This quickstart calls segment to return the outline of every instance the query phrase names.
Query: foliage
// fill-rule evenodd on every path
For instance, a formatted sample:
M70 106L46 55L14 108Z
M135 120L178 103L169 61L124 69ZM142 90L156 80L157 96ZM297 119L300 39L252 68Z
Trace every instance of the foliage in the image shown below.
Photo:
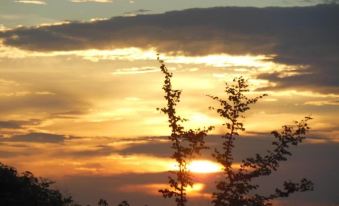
M125 200L121 202L118 206L130 206L130 204L126 201Z
M24 172L20 176L15 168L5 165L0 162L0 205L9 206L82 206L73 201L71 196L63 196L61 192L55 189L51 189L50 186L55 183L45 178L39 178L35 177L32 173L28 171ZM109 206L108 202L103 199L99 199L98 206ZM123 201L117 206L129 206L129 203L127 201Z
M178 170L171 172L175 174L175 177L169 176L169 183L170 189L162 189L158 191L162 193L164 198L170 198L174 197L176 202L177 206L184 206L187 201L187 196L186 191L187 187L192 186L193 184L192 176L187 166L191 158L200 153L200 151L207 148L205 145L204 138L207 134L208 131L212 130L212 127L208 127L207 129L186 130L182 124L186 120L177 114L176 107L180 100L181 91L173 89L171 79L173 76L173 74L169 72L163 61L158 58L160 64L160 68L165 77L163 88L165 95L164 97L167 102L167 106L160 109L163 113L167 115L168 119L169 126L171 129L171 134L168 138L172 143L171 148L175 151L171 158L175 159L178 165Z
M13 206L38 206L42 205L55 206L64 206L71 205L73 202L71 197L64 196L57 190L49 188L54 182L47 179L41 178L36 178L32 173L27 171L19 175L16 169L12 167L0 163L0 205Z
M287 156L292 155L289 151L289 146L296 146L301 143L309 129L308 122L311 118L306 116L304 120L295 123L295 125L289 126L285 125L281 132L275 131L271 132L276 139L272 143L275 149L267 151L266 155L256 154L255 158L248 158L243 160L239 170L232 168L233 160L232 151L234 147L234 143L240 132L245 130L243 123L240 121L246 111L250 109L250 105L255 103L260 99L267 95L266 94L253 98L249 98L244 94L249 92L247 81L242 77L234 78L232 85L226 84L225 91L227 98L226 100L215 96L209 96L220 104L219 108L210 107L210 109L215 110L220 116L226 120L225 125L228 131L222 136L223 140L222 151L216 149L213 155L218 162L223 165L224 171L223 179L217 182L216 186L217 192L213 193L213 203L217 206L267 206L271 205L270 200L282 197L287 197L292 193L300 191L301 192L313 190L313 183L306 179L302 179L299 184L289 181L284 181L284 189L276 189L275 193L267 196L257 194L253 194L255 190L259 188L259 185L253 183L252 179L262 176L268 176L278 169L280 161L287 161Z
M292 155L289 150L290 146L296 146L304 140L309 129L308 122L311 118L307 117L299 122L295 120L294 125L286 125L282 127L282 131L273 131L272 134L275 139L272 143L274 149L268 150L265 155L256 154L254 157L243 160L238 170L233 167L233 151L235 139L240 136L240 132L245 131L244 124L240 121L244 117L244 113L250 109L250 105L254 104L259 100L267 95L265 94L252 98L245 95L249 92L249 86L247 82L242 76L234 79L232 84L226 84L225 88L226 100L215 96L208 96L219 103L219 108L209 107L214 110L226 121L224 125L228 131L222 137L223 141L221 150L215 149L213 156L223 167L223 175L221 179L217 181L216 186L217 191L213 193L213 198L212 203L217 206L267 206L272 205L270 201L277 198L287 197L294 192L303 192L313 190L313 183L304 178L298 183L290 181L285 181L282 189L277 188L274 193L266 196L255 193L260 186L252 181L258 177L270 175L279 168L280 162L286 161L288 156ZM176 198L177 206L183 206L187 203L186 188L194 183L187 168L187 161L202 150L207 148L203 139L212 128L194 131L190 130L186 132L181 124L185 120L176 113L176 106L180 101L181 91L172 89L171 79L174 75L169 72L164 63L158 56L161 70L165 77L163 88L168 105L160 110L167 115L170 127L172 132L169 138L172 142L172 148L175 151L173 157L179 165L179 169L176 173L176 179L169 176L169 184L172 189L160 190L165 198L175 196ZM183 145L188 142L188 146Z
M98 204L98 206L108 206L109 205L107 201L103 199L99 199Z

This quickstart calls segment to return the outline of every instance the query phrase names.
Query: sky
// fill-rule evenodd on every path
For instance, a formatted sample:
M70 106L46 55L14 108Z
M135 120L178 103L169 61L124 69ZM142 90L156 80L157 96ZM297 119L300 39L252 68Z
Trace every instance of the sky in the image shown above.
M250 96L269 94L248 111L244 120L246 130L237 142L235 154L237 162L250 155L267 150L273 138L269 133L308 115L313 117L310 134L303 145L293 150L294 154L273 177L262 180L264 193L273 188L271 183L282 184L283 179L299 179L307 176L315 182L315 192L295 195L289 200L278 200L275 205L339 205L339 184L337 160L339 153L339 6L336 1L304 0L297 1L281 0L268 1L184 0L178 1L124 0L1 0L0 5L0 161L16 167L21 171L28 170L39 176L48 177L57 181L56 187L72 196L82 204L95 204L100 197L106 199L113 205L124 199L136 204L173 205L171 201L162 199L156 190L166 184L168 172L175 167L167 137L170 133L166 117L156 109L165 106L162 89L163 79L157 60L158 52L174 76L173 86L184 91L177 111L188 120L184 125L189 128L216 126L206 141L212 147L220 145L219 135L225 133L224 121L208 107L216 105L207 95L224 96L224 84L239 76L247 78L251 87ZM196 187L189 192L190 205L208 205L219 167L206 151L203 156L196 159ZM202 173L201 166L212 170Z

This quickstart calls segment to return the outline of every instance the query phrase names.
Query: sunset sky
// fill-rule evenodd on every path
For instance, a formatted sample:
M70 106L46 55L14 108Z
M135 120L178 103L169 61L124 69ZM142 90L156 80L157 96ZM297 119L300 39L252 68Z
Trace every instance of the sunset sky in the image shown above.
M178 110L188 121L184 124L189 128L216 126L206 141L212 147L219 144L218 136L224 132L223 121L215 112L207 108L216 104L205 95L223 96L225 83L240 75L248 78L251 89L249 95L256 96L264 93L269 94L247 113L244 121L246 129L237 143L236 161L269 148L272 137L269 132L309 115L313 117L310 136L301 147L293 150L295 154L288 163L282 165L281 171L264 181L263 193L269 192L273 182L280 186L284 179L299 179L306 176L315 181L315 191L308 194L298 194L287 200L278 200L275 205L339 205L339 155L339 8L338 1L322 0L170 0L0 0L0 162L16 167L21 171L28 170L39 176L48 177L57 181L56 185L60 190L73 195L74 199L83 204L95 204L99 198L107 199L113 206L125 199L136 205L173 205L172 201L162 199L156 190L167 182L167 171L175 168L167 138L170 133L166 117L155 108L166 106L162 89L163 78L157 60L157 52L174 75L173 82L175 88L184 90ZM209 205L210 196L219 167L207 152L192 165L198 183L189 193L192 200L191 205Z

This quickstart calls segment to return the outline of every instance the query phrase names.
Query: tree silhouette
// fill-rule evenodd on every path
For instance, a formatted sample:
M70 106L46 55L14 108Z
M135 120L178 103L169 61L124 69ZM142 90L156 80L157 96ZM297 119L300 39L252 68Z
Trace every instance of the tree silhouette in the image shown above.
M109 205L107 201L103 199L99 199L98 204L98 206L108 206Z
M55 183L45 178L39 178L35 177L30 171L23 172L21 176L14 167L8 166L0 162L0 206L80 206L82 205L74 202L71 196L64 196L60 191L55 189L51 189L50 186ZM99 199L97 206L109 206L108 202L103 199ZM129 203L127 201L123 201L117 206L129 206Z
M162 189L158 191L162 193L164 198L170 198L174 197L177 206L182 206L186 205L187 199L186 188L193 185L193 182L191 173L188 169L187 166L189 162L194 156L199 154L201 150L206 149L204 138L207 134L208 131L212 130L212 126L206 129L186 130L182 124L187 120L178 115L176 111L176 107L180 100L181 91L173 89L171 79L174 75L169 72L162 59L161 61L158 55L158 60L160 64L160 69L165 76L163 88L165 95L164 97L167 102L167 106L160 109L168 118L169 127L171 128L171 134L168 138L172 143L171 147L174 151L172 158L176 160L178 167L178 171L172 171L175 175L175 177L169 176L169 183L170 189Z
M130 206L130 204L125 200L120 203L119 204L118 206Z
M72 197L64 196L57 190L49 188L54 182L44 178L36 178L32 173L27 171L20 175L15 168L0 163L0 205L9 206L48 206L66 206L73 205Z
M216 111L226 122L222 125L226 126L227 132L220 137L223 138L222 149L215 149L213 156L223 167L223 175L221 179L217 181L216 186L217 191L213 193L212 203L216 206L268 206L272 205L271 200L278 198L286 197L295 192L303 192L313 190L313 182L304 178L299 182L285 181L282 189L277 188L272 194L266 196L255 193L260 186L252 181L258 177L270 175L279 168L280 162L286 161L288 156L292 155L289 150L290 146L296 146L306 138L306 134L309 130L308 121L312 118L306 117L300 121L295 121L293 125L286 125L282 127L282 131L273 131L272 134L275 139L272 143L274 149L268 150L265 155L256 154L254 157L243 160L238 170L233 167L234 160L233 153L234 143L239 136L241 131L245 131L244 125L240 120L245 117L244 113L250 109L250 105L254 104L260 99L268 95L265 94L252 98L245 95L249 92L249 86L247 81L242 77L233 79L233 83L225 85L226 100L215 96L207 95L211 98L219 103L219 108L209 107L209 108ZM160 190L164 197L175 197L177 206L183 206L187 203L186 188L194 183L193 182L191 175L187 168L187 163L195 154L199 154L200 150L206 149L204 138L212 128L194 131L190 130L186 132L181 124L185 120L176 113L176 107L180 100L181 91L172 89L171 79L174 75L169 72L163 60L157 59L160 63L160 68L165 77L163 88L168 105L160 110L168 116L169 126L173 132L169 138L172 142L172 148L175 151L172 157L176 160L179 166L179 170L175 173L177 178L169 177L169 184L171 189Z
M232 151L234 147L234 143L240 132L245 130L243 123L240 121L246 111L250 109L250 105L255 103L260 99L267 95L266 94L253 98L249 98L245 95L249 90L247 81L242 77L233 79L233 84L226 84L225 91L227 99L222 99L215 96L209 96L220 104L219 108L210 107L210 109L215 110L220 116L226 120L225 124L227 131L222 137L223 140L222 149L220 150L215 149L213 156L219 163L223 165L224 171L223 179L217 182L216 186L217 192L213 193L213 203L217 206L267 206L272 205L269 201L281 197L287 197L292 193L300 191L301 192L313 190L313 183L306 179L302 179L299 184L289 181L285 181L282 189L276 189L273 194L266 196L252 193L260 186L252 182L253 179L262 176L267 176L277 170L281 161L286 161L288 156L292 154L288 151L290 146L296 146L301 143L309 129L308 122L311 118L306 116L304 120L297 122L291 126L284 125L281 132L275 131L271 132L276 139L272 143L275 149L267 151L267 154L263 155L258 154L254 157L243 160L239 170L232 167L233 163L233 158Z

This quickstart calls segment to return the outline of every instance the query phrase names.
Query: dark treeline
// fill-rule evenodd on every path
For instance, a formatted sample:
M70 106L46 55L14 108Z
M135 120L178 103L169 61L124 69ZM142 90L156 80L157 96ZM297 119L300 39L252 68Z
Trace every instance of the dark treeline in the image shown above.
M56 183L46 178L36 177L30 172L26 171L20 174L15 168L4 164L0 162L0 205L3 206L84 206L77 203L73 200L72 196L64 195L59 190L51 188L54 183ZM108 202L103 199L99 199L97 206L109 206ZM129 203L127 201L123 201L117 206L129 206ZM92 206L90 205L84 205L87 206Z

